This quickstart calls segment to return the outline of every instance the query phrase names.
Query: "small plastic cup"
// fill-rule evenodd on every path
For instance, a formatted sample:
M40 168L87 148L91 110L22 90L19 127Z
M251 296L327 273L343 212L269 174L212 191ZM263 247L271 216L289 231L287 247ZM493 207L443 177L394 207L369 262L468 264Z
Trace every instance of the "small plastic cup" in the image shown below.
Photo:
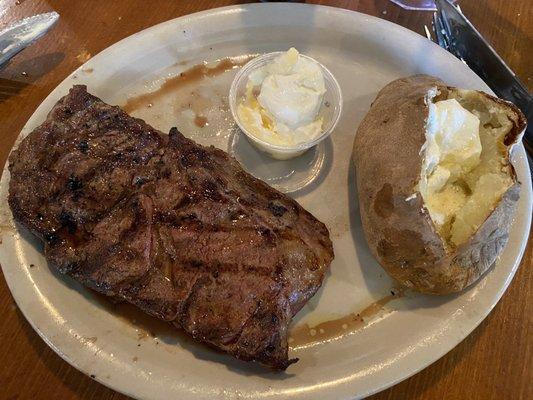
M249 132L239 118L237 111L238 105L243 101L246 91L246 86L250 73L256 69L269 63L283 52L274 52L258 56L247 63L242 68L236 75L231 86L229 96L229 103L232 115L237 124L241 130L255 147L265 152L276 159L285 160L298 156L319 143L330 135L339 121L342 109L342 95L340 87L337 81L331 72L323 65L311 57L300 54L300 56L315 62L320 66L324 77L326 91L323 98L322 104L319 110L318 117L323 117L323 126L321 134L314 138L306 142L302 142L292 146L285 146L275 145L258 138Z

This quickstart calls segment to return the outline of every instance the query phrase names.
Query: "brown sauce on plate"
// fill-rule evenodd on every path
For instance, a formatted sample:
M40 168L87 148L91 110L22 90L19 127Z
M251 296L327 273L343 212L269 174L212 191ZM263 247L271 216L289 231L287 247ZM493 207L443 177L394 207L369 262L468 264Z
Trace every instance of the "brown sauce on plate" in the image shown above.
M157 99L169 93L176 91L184 86L197 82L207 77L214 77L232 69L240 67L249 61L254 56L251 56L238 59L238 61L231 58L225 58L221 60L213 67L203 64L196 65L184 71L173 77L169 78L155 91L139 95L129 98L122 108L128 113L130 113L140 108L146 107L150 104L154 103Z
M377 315L384 307L389 302L402 296L403 294L400 290L371 304L359 312L355 312L335 319L323 322L311 327L307 324L298 327L292 330L289 334L289 345L292 350L303 347L306 347L315 343L326 342L343 337L359 330L367 324L367 320Z
M289 345L291 351L318 343L324 343L344 337L357 331L366 326L369 320L383 310L386 304L403 296L403 292L395 289L393 294L384 297L371 304L360 311L356 312L312 326L306 324L292 329L289 334ZM169 323L148 315L133 305L126 302L115 303L104 295L97 293L91 293L96 303L101 307L136 328L139 344L148 339L164 342L172 345L190 343L194 341L187 334ZM98 338L90 338L93 344Z
M194 120L195 125L201 128L206 127L204 126L208 125L208 121L206 117L200 115L196 115L195 119Z

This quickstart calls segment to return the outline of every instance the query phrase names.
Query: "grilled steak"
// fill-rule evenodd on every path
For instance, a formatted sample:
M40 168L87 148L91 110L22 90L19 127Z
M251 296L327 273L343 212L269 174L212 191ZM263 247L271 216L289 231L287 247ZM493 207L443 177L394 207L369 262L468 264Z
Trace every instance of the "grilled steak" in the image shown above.
M25 138L11 156L9 167L11 173L9 203L16 219L44 241L46 257L52 266L94 290L131 303L151 315L170 322L195 338L244 360L255 360L275 369L284 369L295 360L288 360L287 333L291 318L319 288L334 254L327 228L296 202L246 173L234 159L214 147L203 147L186 138L174 128L166 136L139 120L87 93L85 86L75 86L53 108L45 122Z

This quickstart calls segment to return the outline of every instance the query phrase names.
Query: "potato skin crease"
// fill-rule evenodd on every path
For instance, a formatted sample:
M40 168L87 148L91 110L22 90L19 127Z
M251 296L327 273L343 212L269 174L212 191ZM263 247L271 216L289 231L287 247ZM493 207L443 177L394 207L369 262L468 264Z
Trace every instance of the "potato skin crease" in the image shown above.
M402 285L424 293L445 294L460 291L478 280L492 265L507 243L509 230L519 197L520 187L515 171L509 159L512 145L518 141L526 126L526 120L522 113L512 104L481 92L471 92L475 96L505 112L513 126L504 141L507 148L505 159L514 183L507 190L498 204L485 221L469 239L454 249L447 247L437 232L420 194L414 190L420 178L423 159L421 149L426 140L425 131L429 110L426 100L428 92L436 87L440 93L437 97L458 89L447 86L437 78L425 75L415 75L391 82L380 91L358 128L353 149L360 211L364 233L371 252L385 270Z

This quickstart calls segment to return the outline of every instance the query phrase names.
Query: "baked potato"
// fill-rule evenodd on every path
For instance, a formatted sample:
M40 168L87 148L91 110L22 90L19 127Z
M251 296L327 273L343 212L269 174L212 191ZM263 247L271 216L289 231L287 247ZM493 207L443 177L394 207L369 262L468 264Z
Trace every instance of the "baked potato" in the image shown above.
M508 233L521 188L509 158L512 145L520 140L526 125L525 117L514 105L482 92L460 89L448 86L438 79L427 75L416 75L393 81L380 91L358 129L353 147L361 218L366 240L373 254L385 270L403 285L421 292L443 294L460 291L474 282L492 265L508 241Z

